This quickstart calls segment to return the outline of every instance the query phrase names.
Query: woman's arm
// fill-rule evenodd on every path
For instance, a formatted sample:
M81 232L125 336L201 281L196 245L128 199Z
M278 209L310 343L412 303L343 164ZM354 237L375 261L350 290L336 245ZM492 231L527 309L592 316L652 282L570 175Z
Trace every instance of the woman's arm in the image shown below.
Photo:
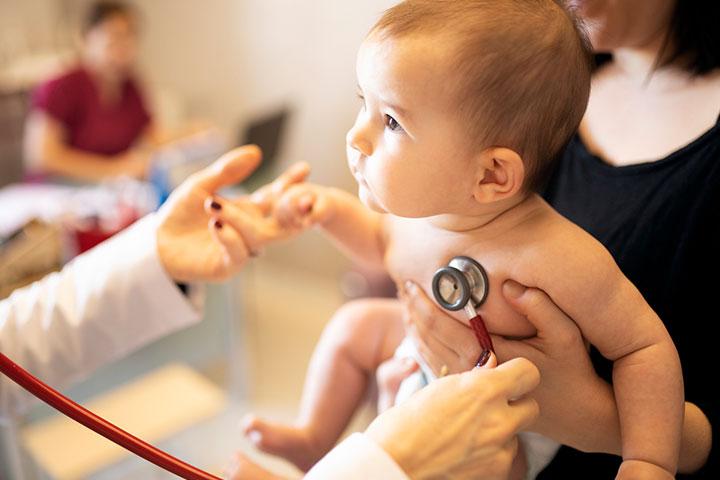
M65 134L63 126L49 115L39 111L35 111L28 117L24 142L24 154L30 168L87 181L97 181L110 177L125 175L137 178L145 178L149 166L149 155L135 150L116 156L106 156L85 152L68 146L65 139Z

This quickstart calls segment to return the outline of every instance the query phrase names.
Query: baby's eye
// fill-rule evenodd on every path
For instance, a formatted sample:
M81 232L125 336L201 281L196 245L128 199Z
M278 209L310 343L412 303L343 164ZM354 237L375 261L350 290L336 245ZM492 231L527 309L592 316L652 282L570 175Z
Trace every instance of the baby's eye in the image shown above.
M402 131L402 126L391 116L386 114L385 117L385 123L388 128L392 131Z

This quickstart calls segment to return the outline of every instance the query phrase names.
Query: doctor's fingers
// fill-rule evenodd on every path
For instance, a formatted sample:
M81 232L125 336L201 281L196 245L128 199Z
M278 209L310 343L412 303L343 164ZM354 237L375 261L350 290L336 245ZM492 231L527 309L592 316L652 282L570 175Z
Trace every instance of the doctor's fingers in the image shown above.
M292 185L299 183L304 182L310 173L310 166L304 162L299 162L292 165L280 175L272 182L260 188L250 196L250 200L260 208L266 216L271 212L275 201Z
M531 362L524 358L515 358L499 365L498 367L488 373L492 374L498 377L496 385L509 401L521 398L533 391L540 384L540 373L537 367Z
M259 253L266 244L277 239L282 238L282 232L279 228L274 218L268 218L248 212L248 211L232 202L224 202L221 210L217 210L212 214L224 223L236 230L238 234L242 237L248 250L254 254Z
M456 371L466 370L474 366L481 352L480 347L471 329L438 307L436 303L429 298L422 288L413 282L406 282L400 294L404 304L407 316L411 323L417 326L417 330L422 340L427 343L430 338L434 338L455 352L463 367Z
M261 162L262 154L261 150L256 145L246 145L229 151L209 166L194 174L190 179L190 183L205 190L210 193L212 193L224 186L236 184L248 177L258 166Z
M224 258L224 262L222 266L223 271L221 272L222 276L228 276L236 273L248 258L250 253L242 237L235 231L231 228L227 228L220 219L215 218L211 218L208 224L208 228L213 239L220 245ZM215 280L222 280L220 277Z
M509 406L508 421L512 422L510 428L516 432L527 430L538 419L540 412L539 404L534 398L525 398L510 402Z

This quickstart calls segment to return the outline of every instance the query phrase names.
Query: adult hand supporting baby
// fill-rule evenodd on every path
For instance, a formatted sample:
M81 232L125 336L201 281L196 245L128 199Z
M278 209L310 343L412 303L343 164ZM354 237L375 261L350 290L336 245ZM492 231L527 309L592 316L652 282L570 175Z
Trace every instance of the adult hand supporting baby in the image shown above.
M527 396L538 384L540 379L537 369L526 359L514 359L496 368L476 368L471 371L442 378L413 395L408 401L381 414L365 432L390 455L411 479L443 478L506 479L517 448L516 433L530 425L538 415L538 404Z
M618 415L611 386L598 377L593 368L581 334L575 323L542 291L525 287L508 279L503 287L503 295L512 308L527 318L537 330L537 336L523 340L509 340L502 337L492 336L499 362L518 357L527 358L539 368L543 381L533 394L540 406L542 415L531 429L577 449L619 454L621 448ZM471 369L481 351L471 329L446 313L416 285L409 283L400 296L407 309L407 332L415 341L421 354L432 369L437 372L445 365L450 373ZM386 396L394 393L382 392Z

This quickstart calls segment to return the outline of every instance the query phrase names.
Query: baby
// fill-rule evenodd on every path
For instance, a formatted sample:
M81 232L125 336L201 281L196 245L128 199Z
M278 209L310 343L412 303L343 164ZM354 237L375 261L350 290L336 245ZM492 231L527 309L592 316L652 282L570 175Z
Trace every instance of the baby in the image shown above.
M614 363L614 389L621 421L623 462L617 478L676 473L684 406L682 378L678 354L663 324L599 242L554 211L535 192L549 176L555 160L579 124L588 100L591 69L589 48L571 15L552 0L408 0L387 11L362 43L357 60L358 88L363 107L347 137L349 166L358 183L360 200L337 189L303 183L288 188L273 211L280 224L299 231L315 224L354 259L384 266L399 286L411 279L429 292L434 272L456 255L472 257L484 266L489 276L489 295L478 311L492 334L517 338L531 337L536 333L530 323L504 302L500 287L507 278L544 291L577 323L585 338ZM333 446L359 404L377 367L394 354L404 337L401 305L395 298L354 301L338 310L321 337L309 369L300 417L294 426L275 425L252 417L245 430L261 449L283 456L305 471ZM454 317L468 323L462 310Z

